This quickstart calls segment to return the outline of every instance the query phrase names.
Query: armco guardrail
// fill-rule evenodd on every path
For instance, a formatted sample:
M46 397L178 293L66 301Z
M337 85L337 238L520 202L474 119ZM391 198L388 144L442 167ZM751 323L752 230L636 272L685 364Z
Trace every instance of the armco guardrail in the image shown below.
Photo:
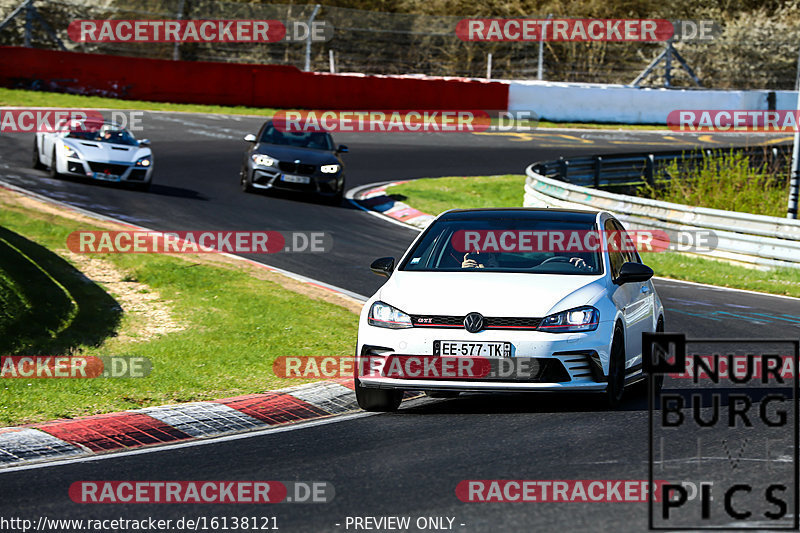
M541 207L546 206L600 210L614 212L629 229L659 229L667 232L671 239L677 239L678 232L695 231L713 231L717 239L716 249L697 253L763 267L782 266L800 268L800 221L782 218L689 206L624 195L586 187L545 176L537 171L558 162L531 164L526 170L527 177L525 187L524 205L528 207Z
M697 163L706 155L716 152L726 152L731 149L723 149L719 148L689 151L675 151L651 153L647 154L639 153L603 155L555 160L535 163L531 166L538 175L561 180L577 185L596 187L619 186L652 183L662 177L666 177L666 170L673 161L680 160L682 165ZM753 165L770 164L785 164L791 156L791 147L785 145L736 148L736 152L745 154Z

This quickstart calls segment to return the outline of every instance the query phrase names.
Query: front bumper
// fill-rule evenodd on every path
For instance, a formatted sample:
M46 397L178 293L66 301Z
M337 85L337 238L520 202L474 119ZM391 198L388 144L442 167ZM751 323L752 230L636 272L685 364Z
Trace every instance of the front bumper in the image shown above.
M601 391L607 388L608 359L613 329L613 322L601 322L597 330L591 332L558 334L536 331L485 330L475 334L468 333L463 329L443 329L414 328L391 330L362 324L359 333L358 356L359 362L356 366L360 383L363 387L437 391ZM385 357L387 364L393 355L435 359L433 345L435 341L510 342L512 346L511 357L503 358L508 365L518 365L524 360L533 360L538 368L548 368L552 371L529 374L514 373L486 378L460 378L439 379L431 376L421 377L397 377L388 371L374 369L366 372L362 369Z
M60 169L61 174L83 177L100 181L115 182L143 183L150 182L153 167L152 163L149 167L138 167L131 163L116 163L94 162L71 158L64 161L64 168Z
M343 185L344 175L342 171L334 174L323 174L318 171L311 175L285 173L276 168L268 167L255 167L251 172L251 183L253 188L266 190L270 189L311 193L326 196L334 196L340 191ZM308 179L307 183L297 182Z

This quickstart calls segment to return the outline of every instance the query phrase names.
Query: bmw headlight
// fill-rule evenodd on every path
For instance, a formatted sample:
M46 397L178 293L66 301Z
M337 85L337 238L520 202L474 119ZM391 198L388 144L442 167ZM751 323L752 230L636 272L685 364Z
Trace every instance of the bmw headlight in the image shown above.
M597 309L593 307L586 306L565 311L548 316L544 318L539 326L541 330L552 333L573 332L593 331L597 329L599 321L599 313Z
M152 163L151 156L146 156L137 160L135 166L140 167L149 167Z
M339 171L341 167L337 164L332 164L328 165L322 165L320 168L321 172L324 173L331 174L335 173Z
M374 326L395 329L409 328L413 326L409 315L385 303L379 301L372 304L368 316L368 324Z
M63 146L65 157L70 158L75 158L79 159L81 158L80 153L70 146L66 144L63 144Z
M267 155L259 154L254 154L250 157L255 164L261 166L274 166L277 162L277 160Z

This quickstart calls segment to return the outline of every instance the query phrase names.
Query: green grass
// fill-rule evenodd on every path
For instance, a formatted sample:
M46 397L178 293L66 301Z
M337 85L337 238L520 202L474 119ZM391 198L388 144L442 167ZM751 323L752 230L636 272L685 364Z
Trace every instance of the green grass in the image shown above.
M174 318L187 329L140 342L123 341L114 337L115 333L125 334L140 319L113 311L114 299L103 288L85 281L71 266L50 251L65 248L66 236L76 229L97 229L71 220L5 203L0 210L0 238L15 245L23 254L0 253L4 275L0 276L0 299L14 302L2 319L17 339L8 353L57 355L63 353L102 356L140 356L149 358L154 369L147 378L115 379L3 379L0 383L0 426L181 402L204 400L257 392L299 383L293 380L278 379L271 370L275 357L291 355L351 355L355 340L358 316L342 307L313 299L285 289L273 282L256 279L245 268L214 266L193 259L151 254L96 254L127 273L127 279L145 283L169 302ZM38 277L24 278L33 271L29 259L42 262ZM32 318L24 330L14 326L19 318ZM48 276L54 281L34 286L29 282L44 281Z
M102 97L15 89L0 88L0 106L18 106L68 108L144 110L195 113L273 116L278 110L273 108L257 108L242 106L230 106L170 103L118 99Z
M677 161L673 161L667 169L670 179L657 183L655 187L646 185L639 188L638 195L669 202L726 210L781 217L785 216L789 191L789 169L775 170L765 167L751 168L747 157L741 153L717 152L710 156L705 153L701 163L695 166L687 165L679 166Z
M273 108L255 108L243 106L230 106L153 102L133 100L126 100L93 96L74 95L59 93L14 89L0 88L0 106L60 107L69 108L86 108L148 110L176 112L187 112L214 114L245 115L271 116L280 110ZM636 125L614 124L584 123L559 123L544 121L539 121L537 127L548 128L569 128L608 129L612 130L623 129L638 130L667 129L666 125Z
M451 208L522 207L525 176L506 175L508 176L430 178L416 180L389 188L387 192L390 196L426 213L437 214ZM671 252L642 254L643 260L655 270L657 276L755 291L800 297L800 269L778 269L762 271L724 262Z
M522 206L525 175L500 175L481 177L452 177L419 179L391 187L387 192L391 198L408 203L423 212L437 215L445 210L457 208L506 207Z

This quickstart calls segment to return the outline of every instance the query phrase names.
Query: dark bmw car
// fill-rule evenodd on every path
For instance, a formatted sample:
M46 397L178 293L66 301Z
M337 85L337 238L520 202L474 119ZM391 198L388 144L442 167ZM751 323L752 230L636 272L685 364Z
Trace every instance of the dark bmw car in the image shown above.
M256 189L272 189L313 193L323 197L335 204L340 203L344 192L345 182L344 165L339 154L349 151L345 145L336 146L330 134L322 131L300 132L288 132L277 129L271 121L267 121L262 127L258 135L249 134L243 138L252 145L245 153L240 175L240 182L243 191L250 192Z

